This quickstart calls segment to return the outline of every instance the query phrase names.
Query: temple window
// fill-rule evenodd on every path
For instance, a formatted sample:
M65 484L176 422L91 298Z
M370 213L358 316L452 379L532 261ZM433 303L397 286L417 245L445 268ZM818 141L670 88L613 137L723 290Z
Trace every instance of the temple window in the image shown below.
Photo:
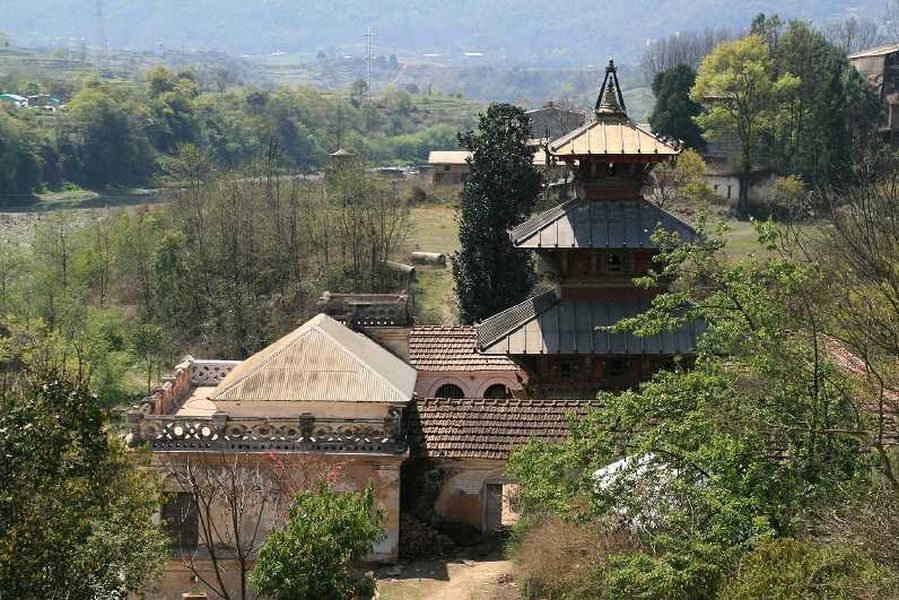
M440 398L444 398L459 399L464 398L464 391L457 385L451 383L447 383L440 386L435 393L435 397Z
M608 359L610 360L605 360L603 365L604 375L606 379L623 379L627 374L627 369L628 365L627 361L619 359Z
M632 270L631 266L630 255L622 252L607 252L604 254L603 267L603 271L608 274L621 274L630 272Z

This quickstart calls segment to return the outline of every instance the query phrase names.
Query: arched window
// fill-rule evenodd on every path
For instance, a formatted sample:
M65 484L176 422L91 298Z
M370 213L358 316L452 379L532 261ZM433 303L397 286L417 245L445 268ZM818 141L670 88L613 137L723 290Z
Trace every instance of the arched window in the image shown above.
M509 389L503 384L493 384L486 389L484 393L484 397L490 399L506 399L511 397Z
M437 390L435 396L438 398L446 398L459 399L464 398L464 392L459 386L451 383L447 383L440 386Z

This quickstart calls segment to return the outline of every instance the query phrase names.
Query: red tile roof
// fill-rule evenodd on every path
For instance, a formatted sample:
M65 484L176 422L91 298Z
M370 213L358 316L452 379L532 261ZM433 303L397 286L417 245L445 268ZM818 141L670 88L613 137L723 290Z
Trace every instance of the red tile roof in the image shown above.
M426 326L414 328L410 333L409 344L410 362L420 371L516 371L520 369L513 360L503 355L482 355L476 351L476 329L471 326Z
M512 451L532 438L548 442L560 441L569 435L568 415L584 415L595 402L587 400L557 400L426 399L415 401L404 410L405 428L412 454L432 458L472 458L506 460Z

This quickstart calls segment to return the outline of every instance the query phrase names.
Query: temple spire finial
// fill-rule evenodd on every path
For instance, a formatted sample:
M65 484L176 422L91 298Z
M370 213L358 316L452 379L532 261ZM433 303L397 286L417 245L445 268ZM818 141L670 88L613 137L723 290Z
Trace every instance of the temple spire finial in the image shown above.
M605 76L595 108L596 115L610 115L627 116L626 111L626 107L617 75L617 68L614 63L614 60L610 58L606 70Z

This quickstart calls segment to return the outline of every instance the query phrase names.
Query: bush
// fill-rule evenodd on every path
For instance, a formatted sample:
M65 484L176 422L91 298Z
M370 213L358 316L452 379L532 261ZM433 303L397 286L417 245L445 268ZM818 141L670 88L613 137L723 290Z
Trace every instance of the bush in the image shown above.
M762 598L786 600L838 599L843 600L862 600L899 597L899 589L896 585L895 577L878 567L874 561L854 549L839 545L826 545L792 539L783 539L761 544L744 559L735 577L719 596L719 600L748 600Z
M601 598L606 597L602 571L600 567L602 560L608 556L634 551L637 546L635 540L627 534L603 532L593 526L580 524L552 516L532 526L523 532L513 548L513 556L519 590L523 598L551 598L555 600Z
M370 485L362 492L341 494L323 479L316 489L298 493L290 510L288 521L283 528L272 531L260 551L256 565L251 575L251 582L261 597L277 600L316 600L328 598L370 598L374 592L374 581L371 576L355 577L354 573L376 543L384 539L383 523L386 517L385 511L376 504L374 488Z

